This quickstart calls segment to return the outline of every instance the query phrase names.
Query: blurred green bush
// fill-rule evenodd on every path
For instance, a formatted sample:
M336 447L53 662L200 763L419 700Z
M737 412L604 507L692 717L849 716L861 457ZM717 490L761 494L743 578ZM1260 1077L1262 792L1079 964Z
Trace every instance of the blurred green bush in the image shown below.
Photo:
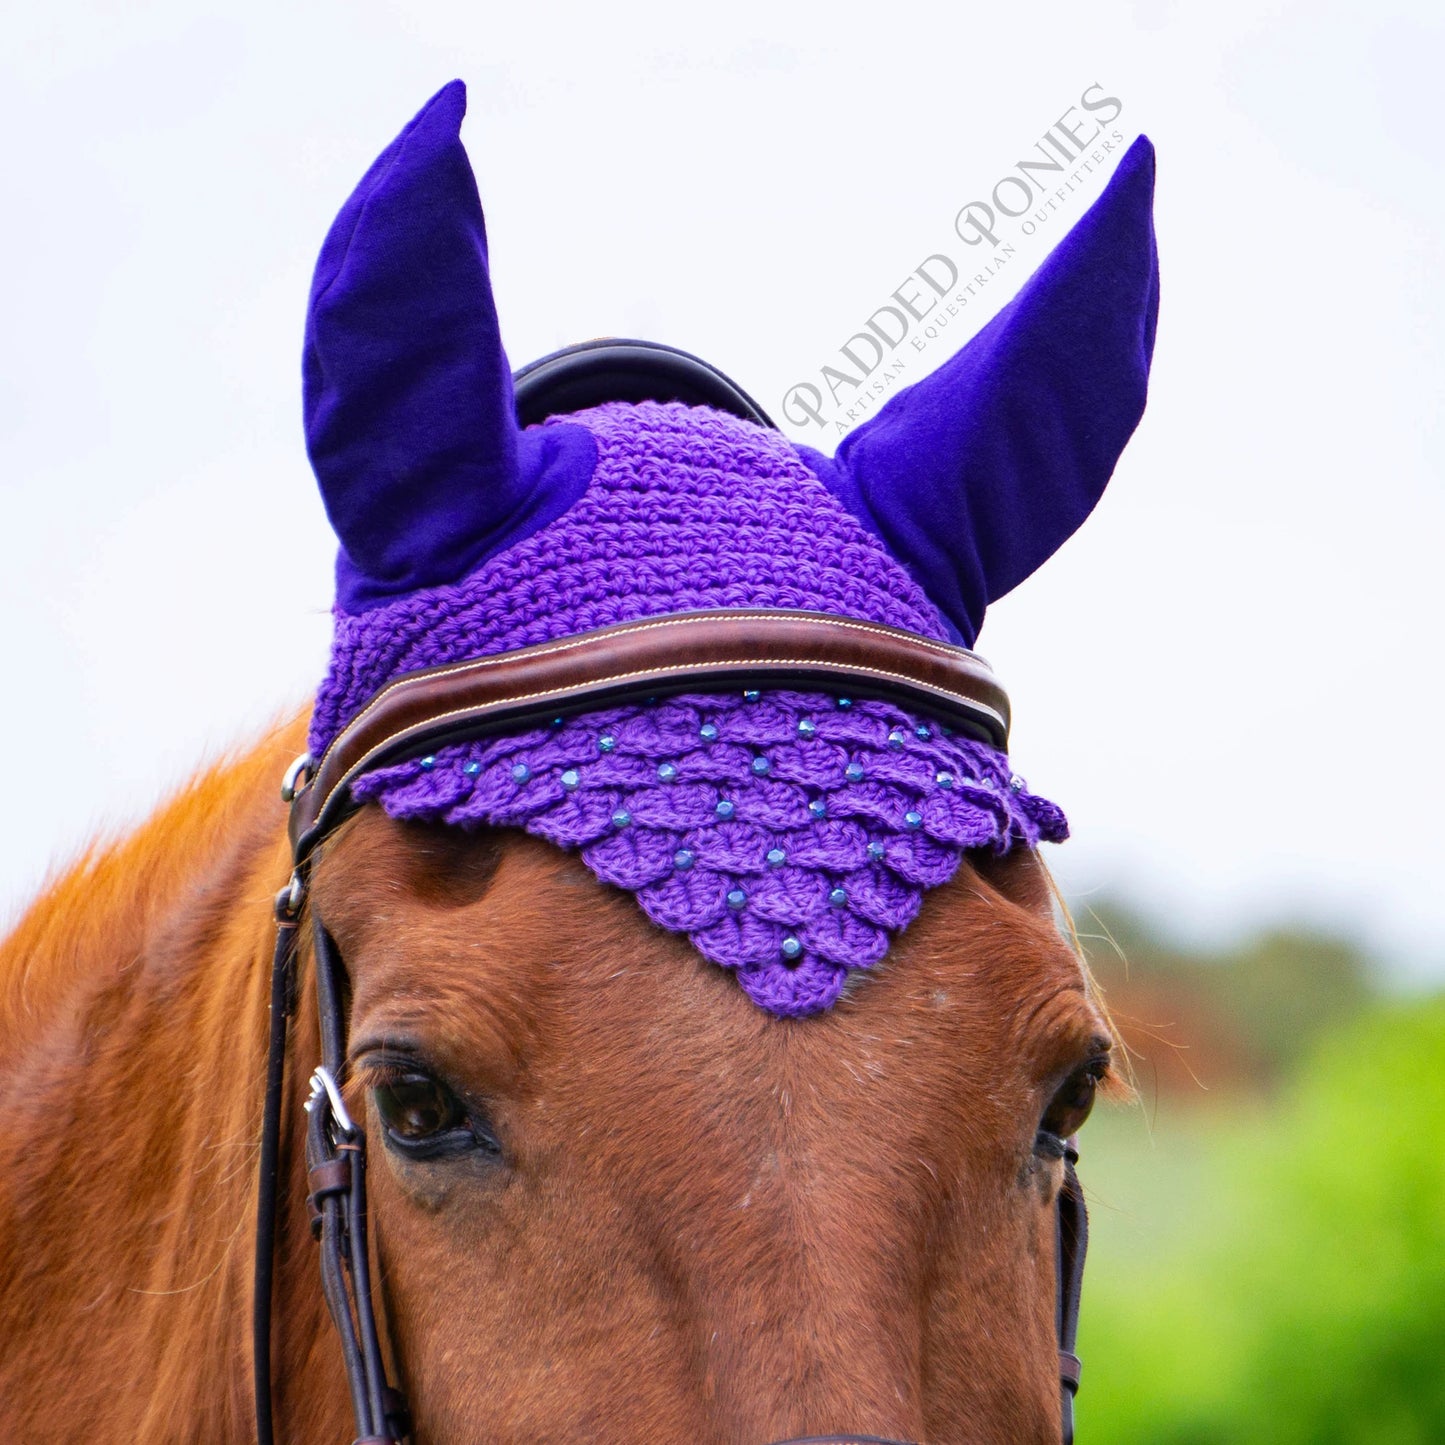
M1325 1034L1272 1103L1237 1095L1197 1108L1174 1109L1149 1132L1143 1109L1107 1111L1085 1130L1083 1176L1091 1196L1095 1236L1085 1288L1081 1348L1086 1370L1077 1413L1083 1445L1203 1445L1207 1442L1333 1445L1404 1445L1445 1438L1445 997L1411 1003L1373 1004Z

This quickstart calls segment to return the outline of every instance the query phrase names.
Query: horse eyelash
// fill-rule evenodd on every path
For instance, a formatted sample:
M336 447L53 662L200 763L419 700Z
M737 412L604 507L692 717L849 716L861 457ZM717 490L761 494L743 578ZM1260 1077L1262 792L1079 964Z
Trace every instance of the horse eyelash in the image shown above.
M450 1089L450 1085L416 1061L384 1057L367 1058L354 1065L353 1078L357 1086L366 1089L398 1084L407 1078L422 1077L432 1079L443 1087Z
M1126 1101L1134 1097L1134 1087L1131 1070L1127 1068L1127 1059L1123 1068L1118 1062L1115 1049L1090 1062L1095 1071L1096 1085L1101 1097L1115 1101Z
M459 1104L474 1129L492 1139L490 1116L485 1104L457 1088L448 1080L414 1058L382 1055L364 1058L355 1065L354 1079L358 1088L365 1090L397 1085L408 1079L425 1078L447 1091Z

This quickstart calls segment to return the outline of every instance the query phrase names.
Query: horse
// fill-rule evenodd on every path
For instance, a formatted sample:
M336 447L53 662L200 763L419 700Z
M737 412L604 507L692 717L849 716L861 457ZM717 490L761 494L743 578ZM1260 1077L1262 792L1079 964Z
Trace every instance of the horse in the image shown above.
M129 838L93 849L40 895L1 949L0 1422L13 1439L285 1440L700 1441L739 1445L815 1437L944 1442L1056 1442L1071 1429L1059 1379L1063 1277L1060 1203L1073 1190L1071 1139L1120 1069L1113 1030L1083 961L1056 921L1055 894L1036 843L1062 834L1062 819L1009 771L1001 730L967 737L969 721L1004 707L963 645L779 596L707 613L689 591L647 624L548 619L542 634L422 669L393 649L380 675L363 624L391 603L339 608L333 671L314 707L189 783ZM354 262L357 230L385 211L385 186L409 186L407 212L434 239L438 156L455 167L461 97L454 84L428 104L340 220ZM405 526L357 519L331 500L344 545L338 585L352 603L392 565L395 597L457 597L398 551ZM603 405L603 414L653 426L649 466L700 424L729 448L777 447L740 401L726 423L672 395ZM588 513L576 488L539 522L464 560L495 596L496 569ZM374 1293L384 1397L371 1426L335 1333L365 1323ZM457 675L500 661L529 668L506 716L488 714ZM742 858L739 827L792 799L798 819L771 822L767 855ZM323 250L310 331L319 353L339 281ZM308 410L313 459L326 489L333 404ZM318 1291L313 1232L354 1248ZM644 684L618 690L618 648L650 651ZM382 749L369 734L389 701L412 708ZM359 1200L363 1138L372 1146L362 1211L339 1216L336 1194ZM561 649L573 670L562 692L535 684ZM880 811L894 789L931 791L892 822ZM758 638L811 638L802 663ZM636 870L652 818L663 864ZM650 357L685 392L700 370ZM593 378L616 391L619 356L608 352ZM550 438L544 470L584 439ZM292 834L275 783L298 753L288 778ZM847 555L888 560L871 536ZM705 798L706 825L684 819L693 796Z

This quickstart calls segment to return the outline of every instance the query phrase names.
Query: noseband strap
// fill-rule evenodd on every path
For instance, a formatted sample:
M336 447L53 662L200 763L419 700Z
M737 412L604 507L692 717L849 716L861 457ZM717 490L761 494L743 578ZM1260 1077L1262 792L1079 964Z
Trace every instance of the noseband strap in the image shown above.
M893 1438L851 1434L843 1435L834 1434L829 1435L802 1437L791 1437L787 1440L774 1442L774 1445L912 1445L912 1442L899 1441Z
M842 691L918 710L1003 751L1007 747L1010 704L987 663L971 651L891 627L800 610L727 610L668 615L401 677L382 689L315 763L305 756L289 769L281 793L291 807L292 880L277 898L267 1070L259 1169L253 1309L253 1370L258 1445L272 1445L271 1326L288 1019L295 1011L298 928L313 851L356 807L349 787L362 773L457 741L522 729L556 716L660 696L753 686ZM357 1428L354 1445L395 1445L411 1431L404 1398L388 1383L373 1299L367 1238L365 1139L339 1094L345 1071L344 967L315 910L312 915L322 1065L314 1076L305 1137L312 1227L320 1245L323 1290L341 1339ZM1070 1142L1057 1212L1058 1330L1064 1445L1073 1445L1072 1404L1080 1367L1074 1351L1088 1221ZM905 1445L868 1435L827 1435L786 1440L778 1445Z

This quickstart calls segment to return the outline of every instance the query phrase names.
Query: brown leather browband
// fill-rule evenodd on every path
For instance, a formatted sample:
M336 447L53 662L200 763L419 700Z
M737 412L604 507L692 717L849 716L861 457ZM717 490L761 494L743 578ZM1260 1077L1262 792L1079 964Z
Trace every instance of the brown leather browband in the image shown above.
M899 703L1006 751L1010 711L1006 694L981 656L963 648L880 624L792 610L717 610L668 615L584 633L571 638L405 675L384 687L334 741L291 807L291 838L297 862L350 810L349 785L361 772L464 738L526 726L557 715L683 692L718 691L741 685L837 690Z

